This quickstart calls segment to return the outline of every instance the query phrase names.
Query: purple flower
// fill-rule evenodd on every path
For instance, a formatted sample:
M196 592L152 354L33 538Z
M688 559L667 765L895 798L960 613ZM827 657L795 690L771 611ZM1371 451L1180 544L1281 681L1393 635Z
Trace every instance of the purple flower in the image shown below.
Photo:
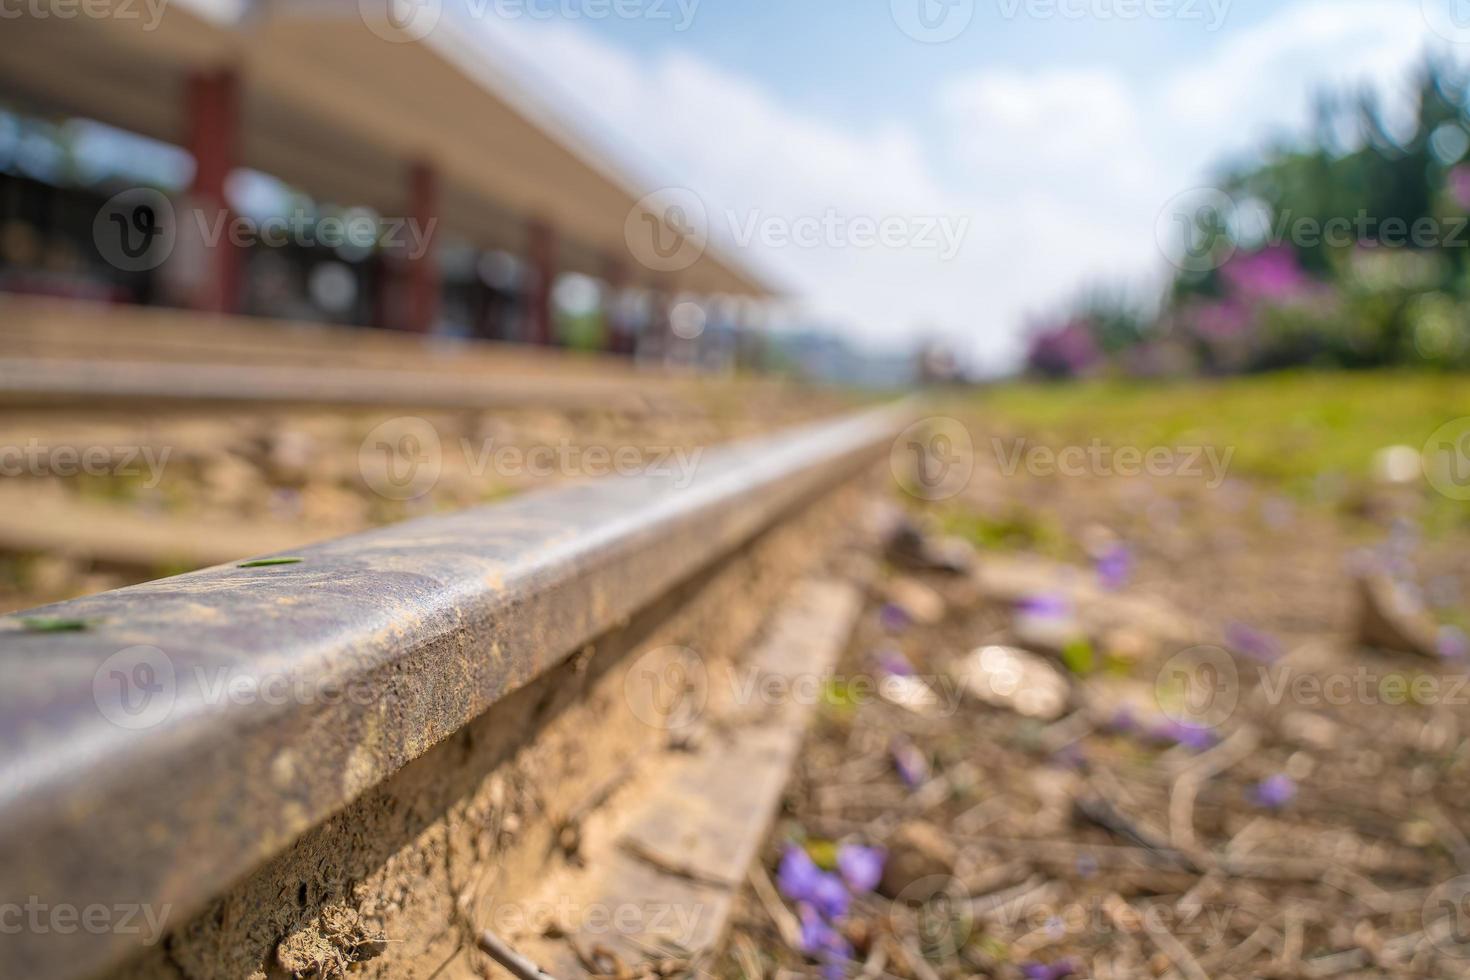
M1078 770L1083 769L1087 763L1086 752L1081 743L1074 741L1058 749L1052 756L1052 762L1063 769Z
M896 769L901 779L909 789L915 789L927 782L929 775L928 761L920 750L907 740L901 737L895 737L890 745L890 752Z
M1282 301L1297 297L1310 287L1310 280L1299 264L1294 251L1287 246L1271 246L1256 252L1236 255L1220 269L1220 273L1232 293L1248 300Z
M1132 709L1129 705L1124 704L1117 708L1109 723L1109 727L1114 731L1120 733L1132 733L1137 731L1139 726Z
M1059 618L1070 614L1070 602L1065 596L1053 593L1041 593L1027 596L1020 600L1017 605L1017 611L1025 615L1040 618Z
M810 903L798 903L798 913L800 921L800 944L803 952L809 955L820 955L837 951L846 947L846 941Z
M850 896L843 881L838 875L827 872L819 872L813 884L810 900L817 909L830 920L837 920L846 916L850 903Z
M890 648L878 650L874 656L874 660L880 672L886 676L912 676L916 673L913 665L900 651Z
M805 849L795 844L787 844L777 871L778 888L785 897L794 901L809 901L815 887L816 878L822 873Z
M908 629L912 622L910 615L902 606L891 602L882 604L879 613L879 621L882 628L891 633L899 633Z
M1252 790L1251 797L1257 805L1271 809L1282 809L1292 801L1297 793L1296 783L1286 774L1275 774L1258 783Z
M1071 959L1062 959L1050 964L1045 964L1034 961L1021 964L1022 975L1030 980L1060 980L1077 975L1077 968Z
M1125 544L1115 543L1098 557L1095 564L1099 579L1103 587L1109 590L1117 590L1125 586L1130 578L1132 566L1132 554Z
M1246 624L1238 622L1232 622L1226 626L1225 635L1227 645L1238 653L1261 662L1272 662L1280 656L1282 651L1273 637Z
M841 963L852 958L852 947L845 937L823 918L816 908L806 903L799 903L798 910L800 925L799 943L803 953L824 962L822 973L824 977L841 978L844 974Z
M1470 209L1470 166L1460 165L1449 172L1447 183L1452 196L1461 208Z
M1151 734L1158 739L1172 742L1195 751L1202 751L1215 745L1218 740L1213 730L1209 728L1171 720L1159 724L1152 729Z
M1456 660L1463 660L1470 652L1470 640L1462 629L1453 625L1445 625L1440 628L1437 635L1437 651L1442 658Z
M788 844L778 868L777 881L779 890L789 900L811 906L830 919L840 918L847 913L849 896L843 882L837 875L821 870L801 846Z
M868 893L875 889L882 877L886 853L883 849L853 844L844 844L838 850L836 862L839 873L854 893Z
M1083 374L1100 362L1102 354L1094 338L1092 324L1084 320L1076 320L1056 328L1045 329L1032 336L1027 357L1028 367L1032 372L1051 377L1075 377Z

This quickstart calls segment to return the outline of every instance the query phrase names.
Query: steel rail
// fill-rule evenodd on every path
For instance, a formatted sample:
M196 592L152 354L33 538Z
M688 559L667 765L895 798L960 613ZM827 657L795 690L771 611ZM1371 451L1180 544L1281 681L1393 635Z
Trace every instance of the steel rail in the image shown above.
M873 460L912 414L903 403L709 450L686 487L673 475L615 477L533 493L499 504L409 522L300 549L293 563L259 567L223 566L53 605L0 621L0 902L171 905L174 924L314 826L512 692ZM35 935L0 935L0 973L31 978L89 975L129 953L130 938L113 934Z
M41 405L57 403L94 405L101 401L175 403L278 404L376 408L391 406L450 409L489 409L530 405L595 408L645 409L652 400L648 387L628 379L516 375L511 372L481 375L365 367L339 368L103 360L0 356L0 404Z

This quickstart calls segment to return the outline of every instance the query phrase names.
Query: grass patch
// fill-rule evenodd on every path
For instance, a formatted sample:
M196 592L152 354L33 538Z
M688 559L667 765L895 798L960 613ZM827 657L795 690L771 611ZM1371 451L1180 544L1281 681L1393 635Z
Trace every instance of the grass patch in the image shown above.
M1043 445L1085 445L1095 438L1112 447L1211 446L1222 452L1233 450L1228 474L1269 482L1306 500L1320 497L1324 478L1351 486L1370 480L1375 452L1390 445L1406 445L1420 452L1431 434L1445 422L1470 414L1470 376L1386 371L1347 373L1286 372L1237 378L1148 383L1099 381L1065 384L1015 383L988 388L974 400L985 420L1017 428ZM1431 492L1440 516L1463 522L1464 508Z

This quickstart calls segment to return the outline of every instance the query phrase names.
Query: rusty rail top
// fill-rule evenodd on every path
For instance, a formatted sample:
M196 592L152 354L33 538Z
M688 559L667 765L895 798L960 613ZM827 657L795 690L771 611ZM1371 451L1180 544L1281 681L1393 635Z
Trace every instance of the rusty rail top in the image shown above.
M0 357L0 403L29 404L68 401L212 402L243 405L292 404L378 408L389 405L441 408L487 409L533 404L590 408L640 408L652 401L649 384L637 385L628 379L516 375L512 372L482 376L445 374L424 370L363 367L306 367L73 359L41 357Z
M0 617L0 903L170 905L174 925L311 827L588 642L875 458L911 413L901 403L704 452L687 487L674 474L614 477L535 492L495 505L419 519L293 551L296 562L255 567L222 566ZM127 955L136 938L77 930L72 935L0 934L0 974L33 978L88 975Z

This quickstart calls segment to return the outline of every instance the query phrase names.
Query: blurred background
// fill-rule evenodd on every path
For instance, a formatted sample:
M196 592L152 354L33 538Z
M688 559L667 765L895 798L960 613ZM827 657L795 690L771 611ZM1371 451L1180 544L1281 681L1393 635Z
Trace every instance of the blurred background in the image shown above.
M199 0L41 0L7 7L0 89L0 291L608 351L723 372L744 361L856 384L901 384L927 372L986 379L1023 369L1048 376L1222 373L1296 365L1454 367L1470 354L1461 324L1470 182L1463 65L1470 26L1454 3L1410 0L1263 2L1243 0L869 0L837 14L809 5L678 0L282 0L236 3Z
M1463 701L1470 633L1470 0L225 0L0 0L0 613L233 562L565 481L663 471L691 481L704 451L922 388L926 408L864 485L876 515L830 563L866 597L845 666L917 695L861 703L832 678L762 865L772 874L757 904L786 914L786 938L760 912L736 923L728 976L851 972L862 949L866 975L947 976L1468 976L1470 753ZM852 897L832 873L853 834L891 850L886 899L922 879L965 880L970 910L1060 906L1111 917L1081 934L1059 914L997 921L945 948L882 952L878 872ZM1225 909L1219 936L1190 932L1150 953L1120 915L1206 907ZM1231 708L1203 722L1186 711L1198 668L1227 668ZM1374 682L1339 704L1300 697L1288 673ZM62 607L17 620L29 632L90 630ZM942 716L925 677L973 695ZM1379 698L1407 678L1432 682L1429 696ZM839 909L815 910L811 882L838 887Z

